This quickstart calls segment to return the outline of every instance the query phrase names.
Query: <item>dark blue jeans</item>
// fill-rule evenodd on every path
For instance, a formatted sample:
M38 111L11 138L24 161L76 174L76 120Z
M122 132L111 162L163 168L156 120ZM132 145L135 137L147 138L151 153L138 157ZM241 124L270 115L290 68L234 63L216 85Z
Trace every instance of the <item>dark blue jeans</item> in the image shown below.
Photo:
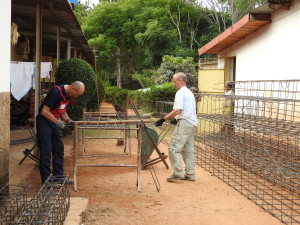
M40 173L43 184L51 173L51 154L52 156L52 172L53 176L62 176L64 173L63 164L64 166L64 147L62 139L62 133L60 128L55 124L49 121L43 116L39 114L36 118L37 137L40 153Z

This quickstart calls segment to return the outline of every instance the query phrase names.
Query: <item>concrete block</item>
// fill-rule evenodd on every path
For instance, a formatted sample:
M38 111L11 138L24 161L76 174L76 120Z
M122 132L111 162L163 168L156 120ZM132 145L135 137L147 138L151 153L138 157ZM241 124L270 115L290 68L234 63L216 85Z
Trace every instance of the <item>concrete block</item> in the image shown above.
M70 207L65 220L64 225L81 225L84 221L87 216L89 208L89 199L83 198L71 197L70 200Z

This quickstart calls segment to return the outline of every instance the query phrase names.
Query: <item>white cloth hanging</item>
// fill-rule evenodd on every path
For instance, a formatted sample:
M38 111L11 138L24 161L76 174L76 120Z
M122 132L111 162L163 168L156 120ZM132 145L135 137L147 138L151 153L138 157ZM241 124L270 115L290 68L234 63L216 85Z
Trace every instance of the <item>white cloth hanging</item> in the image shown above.
M18 64L25 65L35 66L35 62L26 62L18 61Z
M41 65L41 78L49 78L50 80L50 71L52 71L52 62L42 62Z
M19 101L22 97L26 95L31 88L32 86L33 79L35 68L34 63L33 65L17 64L10 64L10 77L11 89L11 93L15 99L16 98Z

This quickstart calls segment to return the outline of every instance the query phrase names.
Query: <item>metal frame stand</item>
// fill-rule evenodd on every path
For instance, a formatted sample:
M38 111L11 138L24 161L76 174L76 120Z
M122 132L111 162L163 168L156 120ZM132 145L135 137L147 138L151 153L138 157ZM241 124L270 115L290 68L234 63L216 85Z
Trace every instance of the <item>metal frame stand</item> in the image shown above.
M122 121L76 121L74 125L73 153L73 160L74 182L74 189L76 192L78 188L77 183L77 171L78 167L133 167L137 168L137 183L138 191L142 190L141 189L141 181L140 177L142 165L141 164L141 144L142 140L141 129L141 121L137 120L126 120ZM80 142L79 130L87 129L110 130L126 130L124 131L137 130L137 138L138 142L137 151L137 164L135 165L111 164L107 165L101 164L81 164L77 161L83 158L89 157L104 156L102 155L81 155L79 150L80 148L79 140ZM148 123L151 121L143 121Z

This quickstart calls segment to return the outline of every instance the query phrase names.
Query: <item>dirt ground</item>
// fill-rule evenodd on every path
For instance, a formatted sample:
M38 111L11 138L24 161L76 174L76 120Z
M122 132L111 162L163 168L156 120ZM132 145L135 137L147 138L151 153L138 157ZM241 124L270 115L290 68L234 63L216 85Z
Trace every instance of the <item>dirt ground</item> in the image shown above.
M153 165L159 182L160 189L158 193L149 169L141 170L141 189L139 193L136 186L137 178L137 169L129 167L79 167L77 177L79 190L75 192L72 185L71 196L87 198L90 200L90 207L87 219L84 224L89 225L119 225L123 224L134 225L150 225L154 224L161 225L221 225L277 225L282 224L279 220L269 214L232 188L208 172L197 166L196 171L196 181L179 181L172 183L167 182L166 178L172 174L171 169L167 170L162 162ZM31 159L26 159L21 165L17 165L23 156L22 151L26 148L30 148L33 142L10 146L10 184L27 184L40 185L39 169ZM136 139L132 138L131 156L126 155L110 157L105 156L81 159L77 162L81 163L108 165L132 165L137 163L137 144ZM101 140L91 139L85 145L86 154L123 154L125 146L117 146L117 140ZM64 140L65 146L65 171L71 178L73 175L73 168L72 151L73 143L72 136L65 136ZM11 139L18 139L30 136L27 131L11 131ZM167 154L167 146L162 143L158 147ZM156 158L154 153L151 158Z

